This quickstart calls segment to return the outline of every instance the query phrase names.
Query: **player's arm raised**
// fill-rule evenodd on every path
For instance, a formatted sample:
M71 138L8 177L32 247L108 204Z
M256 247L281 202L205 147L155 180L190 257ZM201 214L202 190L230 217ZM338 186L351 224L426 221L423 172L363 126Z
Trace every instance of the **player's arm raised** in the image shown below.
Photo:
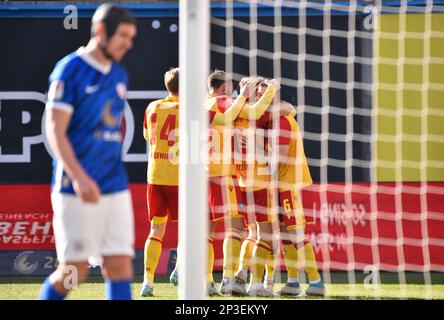
M246 104L240 112L239 117L244 119L251 120L257 120L261 118L272 103L276 93L280 88L280 84L274 80L269 82L266 90L259 100L252 105Z
M264 81L268 85L266 90L256 104L252 106L245 106L241 113L239 117L251 120L259 120L265 112L269 114L271 119L277 119L283 116L290 115L294 117L296 114L296 110L294 106L287 102L282 100L276 101L275 96L277 91L280 90L280 85L278 81L274 79ZM274 87L275 89L274 93L270 90ZM269 103L271 97L271 103Z
M71 144L66 134L67 130L72 114L71 112L53 108L47 108L46 121L46 131L47 139L52 150L57 157L62 161L64 170L72 181L75 193L85 202L98 202L100 195L100 189L94 180L88 175L79 162L75 155Z
M222 126L231 125L238 116L242 109L245 104L246 100L254 90L256 90L258 84L256 79L250 79L245 86L241 88L241 91L239 95L230 107L223 113L218 113L210 111L210 125L217 126Z

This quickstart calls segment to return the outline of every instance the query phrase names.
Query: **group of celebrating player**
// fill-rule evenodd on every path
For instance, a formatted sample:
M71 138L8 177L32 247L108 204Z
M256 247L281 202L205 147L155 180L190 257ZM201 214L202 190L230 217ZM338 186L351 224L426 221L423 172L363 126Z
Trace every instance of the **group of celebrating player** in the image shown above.
M60 60L51 74L46 111L46 137L55 156L51 186L51 200L54 213L53 224L59 266L45 281L40 292L39 299L50 300L64 300L72 288L85 281L89 273L88 262L92 260L101 265L107 299L131 299L132 261L134 254L134 231L133 211L127 176L121 156L122 147L121 124L125 104L128 75L118 63L132 46L137 31L136 21L129 11L108 3L98 7L92 19L91 36L88 44ZM280 295L298 295L302 293L299 283L299 266L304 266L310 281L306 294L325 295L325 289L318 272L313 249L304 234L305 221L299 189L312 183L294 110L291 105L277 99L280 86L276 81L254 77L241 79L238 98L232 98L233 84L225 72L216 70L208 78L209 92L207 102L210 126L208 175L209 179L209 251L207 285L209 295L224 294L273 297L273 279L278 250L275 239L281 239L288 276L286 285L279 291ZM178 169L177 156L179 116L179 68L174 68L165 73L164 82L169 94L167 98L150 103L145 112L143 134L149 145L147 201L151 230L145 245L145 271L141 296L153 296L155 271L162 251L162 242L168 217L174 222L178 217ZM225 236L223 246L223 280L218 291L213 278L214 250L213 246L216 224L220 221L225 221ZM177 283L178 276L175 270L171 276L171 282ZM249 270L251 274L248 288L245 287ZM261 280L266 269L264 285Z
M239 83L239 94L233 99L233 83L228 74L220 70L216 70L208 76L208 94L206 101L210 126L209 136L208 187L209 225L208 252L207 289L209 295L241 295L273 297L273 281L278 252L277 242L281 241L288 275L287 282L277 294L295 296L302 294L299 278L299 268L303 267L308 276L310 283L305 295L325 295L325 289L319 274L313 249L304 232L306 221L303 211L300 189L312 183L304 151L300 130L295 118L295 110L292 105L278 99L280 86L277 81L256 77L243 78ZM153 295L155 271L162 251L162 243L168 219L178 221L178 138L177 133L179 125L179 67L165 72L164 83L168 93L168 97L150 103L144 114L143 135L149 144L147 204L152 228L145 244L145 267L144 280L140 294L145 297ZM213 242L218 221L224 221L225 231L223 246L223 279L218 291L213 278L214 254ZM170 277L172 284L178 284L177 264ZM249 284L246 288L249 270L250 274Z

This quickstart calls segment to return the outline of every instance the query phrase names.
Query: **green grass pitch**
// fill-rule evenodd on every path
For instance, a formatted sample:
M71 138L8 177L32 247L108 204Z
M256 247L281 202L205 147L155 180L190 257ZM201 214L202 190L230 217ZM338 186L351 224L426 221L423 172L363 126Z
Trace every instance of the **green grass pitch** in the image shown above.
M406 285L400 286L397 273L381 273L381 285L375 286L365 284L365 274L357 273L355 277L356 284L349 284L347 274L343 272L339 273L331 272L331 284L326 284L327 292L327 297L322 298L308 297L289 298L292 299L387 299L444 299L444 273L432 273L431 277L433 285L428 286L424 285L423 273L406 273ZM36 299L44 279L43 277L2 277L0 280L0 300L31 300ZM141 298L139 295L142 279L140 276L136 276L132 284L133 294L133 298L138 300L149 299L174 300L178 298L177 288L169 283L167 277L161 276L156 278L155 297L147 298ZM68 299L81 300L100 300L104 299L104 287L103 280L99 277L90 277L87 282L81 285L70 293ZM214 297L213 299L253 299L248 297ZM276 291L283 285L278 282L275 286ZM220 281L221 274L216 274L216 280ZM276 297L272 299L289 299L285 297ZM306 284L302 284L304 290L307 286ZM285 275L281 280L285 281Z

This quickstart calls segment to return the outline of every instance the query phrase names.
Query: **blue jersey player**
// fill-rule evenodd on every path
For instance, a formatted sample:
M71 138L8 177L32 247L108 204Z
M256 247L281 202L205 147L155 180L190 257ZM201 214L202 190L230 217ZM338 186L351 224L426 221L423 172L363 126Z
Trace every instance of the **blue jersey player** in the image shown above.
M54 213L53 222L59 266L45 281L40 294L39 299L63 299L75 285L84 281L88 273L88 260L100 261L105 282L107 299L131 299L132 260L134 239L133 212L124 164L121 159L122 142L121 129L121 121L126 99L127 75L124 69L117 64L131 47L136 33L136 21L127 10L111 4L104 4L98 7L92 19L91 38L86 47L82 47L59 61L51 75L46 110L46 130L47 138L55 156L51 189L51 199Z

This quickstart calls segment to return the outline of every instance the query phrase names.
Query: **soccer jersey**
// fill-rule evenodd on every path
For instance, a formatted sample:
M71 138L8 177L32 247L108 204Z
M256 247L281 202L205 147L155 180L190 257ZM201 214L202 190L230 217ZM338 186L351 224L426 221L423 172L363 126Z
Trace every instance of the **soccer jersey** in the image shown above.
M278 144L287 144L289 147L287 155L279 155L284 158L280 160L278 171L279 187L282 190L291 190L298 189L304 186L311 185L312 181L304 150L303 143L299 126L293 116L289 115L279 118L279 133ZM272 125L270 121L269 125L270 129Z
M241 187L251 188L255 191L269 187L271 178L268 166L267 139L266 134L267 124L269 116L267 111L257 122L239 118L235 120L234 141L234 160L235 166Z
M145 112L143 133L145 138L149 144L149 154L147 176L148 184L178 186L178 162L179 158L178 150L179 142L177 132L179 125L179 102L178 97L170 96L164 99L157 100L149 104Z
M208 173L210 177L225 176L236 176L236 171L232 162L232 126L210 126L210 141L209 156ZM234 99L226 95L216 96L211 94L207 96L207 108L210 113L210 120L213 113L223 113L233 104Z
M50 76L50 88L48 94L47 108L63 110L72 114L67 130L67 136L72 146L75 155L82 166L88 174L99 186L102 194L113 193L127 189L127 176L124 164L121 158L122 148L121 122L126 101L126 91L128 79L126 72L122 67L115 63L106 66L98 62L81 47L76 52L72 53L59 61ZM63 169L63 163L56 158L53 162L53 173L51 187L53 192L74 194L72 182Z

